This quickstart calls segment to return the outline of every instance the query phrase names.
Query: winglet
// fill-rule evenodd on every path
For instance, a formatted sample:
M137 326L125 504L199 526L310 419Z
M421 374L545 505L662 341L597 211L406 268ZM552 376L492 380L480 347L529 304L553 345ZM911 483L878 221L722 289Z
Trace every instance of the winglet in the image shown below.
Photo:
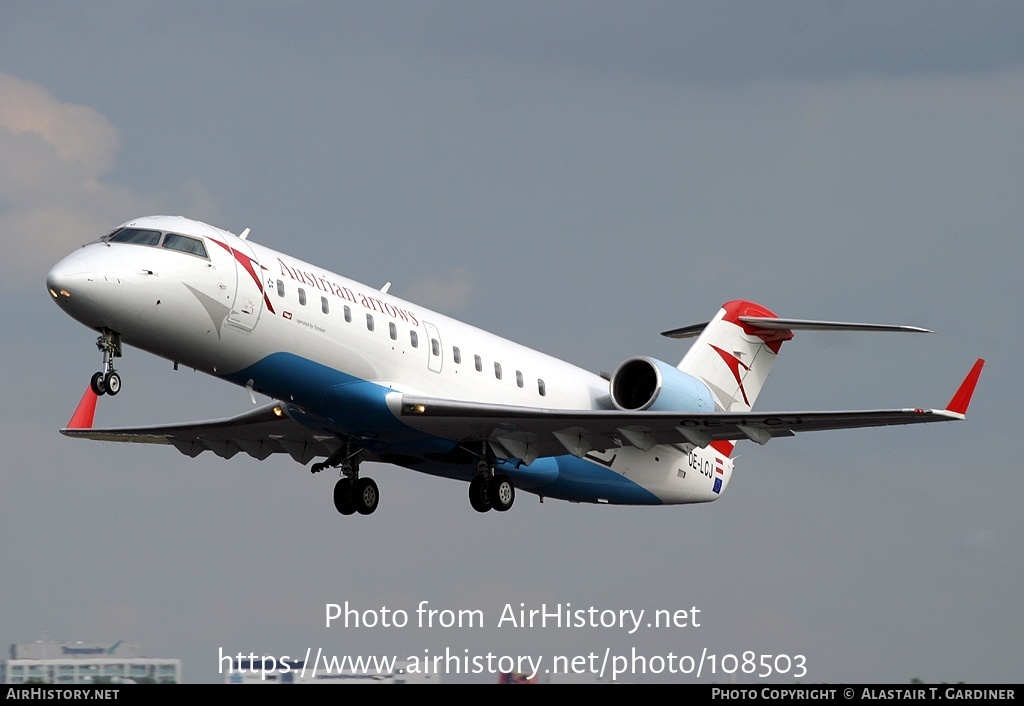
M946 407L947 411L953 412L965 416L985 361L979 358L965 378L949 403Z
M98 396L89 386L85 392L72 417L68 423L67 428L72 429L87 429L92 428Z

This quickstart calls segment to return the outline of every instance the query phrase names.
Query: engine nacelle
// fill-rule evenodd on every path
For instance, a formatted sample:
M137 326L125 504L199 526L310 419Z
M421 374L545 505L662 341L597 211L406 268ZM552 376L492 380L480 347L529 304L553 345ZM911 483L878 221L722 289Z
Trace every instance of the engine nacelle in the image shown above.
M615 406L624 411L670 411L715 412L715 403L710 391L702 381L662 361L647 357L638 357L626 360L618 368L610 381L610 394Z

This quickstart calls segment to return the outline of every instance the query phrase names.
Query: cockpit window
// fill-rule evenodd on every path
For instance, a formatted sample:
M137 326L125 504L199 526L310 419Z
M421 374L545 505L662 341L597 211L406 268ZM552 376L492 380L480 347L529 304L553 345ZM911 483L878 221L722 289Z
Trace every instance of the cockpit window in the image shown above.
M204 243L200 239L173 233L167 233L164 239L163 247L167 249L179 251L205 258L209 258Z
M159 243L161 234L159 231L131 228L123 228L107 237L107 242L128 243L155 246Z

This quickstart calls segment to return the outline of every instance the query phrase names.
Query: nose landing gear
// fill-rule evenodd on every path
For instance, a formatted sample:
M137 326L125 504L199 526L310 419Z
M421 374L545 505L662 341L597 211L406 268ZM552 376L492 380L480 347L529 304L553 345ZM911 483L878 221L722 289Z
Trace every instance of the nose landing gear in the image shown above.
M113 365L113 359L122 355L121 340L120 334L109 330L105 330L97 340L96 344L103 356L103 370L94 374L90 381L90 386L93 392L98 395L108 394L114 396L121 390L121 380Z

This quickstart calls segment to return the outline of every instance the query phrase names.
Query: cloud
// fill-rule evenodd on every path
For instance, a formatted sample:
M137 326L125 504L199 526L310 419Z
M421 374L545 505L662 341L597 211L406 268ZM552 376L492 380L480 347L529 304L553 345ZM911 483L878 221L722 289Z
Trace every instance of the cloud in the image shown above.
M0 90L6 99L0 106L0 129L16 137L33 135L54 148L62 160L68 163L81 165L97 176L111 167L119 144L117 130L101 115L91 107L62 103L44 89L36 85L9 75L0 73Z
M92 107L62 102L43 87L0 72L0 155L0 234L7 253L0 266L4 288L16 289L31 285L41 286L42 278L55 261L75 247L100 236L128 218L161 211L158 199L145 197L105 178L115 163L120 146L117 128ZM186 199L208 204L210 199L200 183L190 183L182 187Z

